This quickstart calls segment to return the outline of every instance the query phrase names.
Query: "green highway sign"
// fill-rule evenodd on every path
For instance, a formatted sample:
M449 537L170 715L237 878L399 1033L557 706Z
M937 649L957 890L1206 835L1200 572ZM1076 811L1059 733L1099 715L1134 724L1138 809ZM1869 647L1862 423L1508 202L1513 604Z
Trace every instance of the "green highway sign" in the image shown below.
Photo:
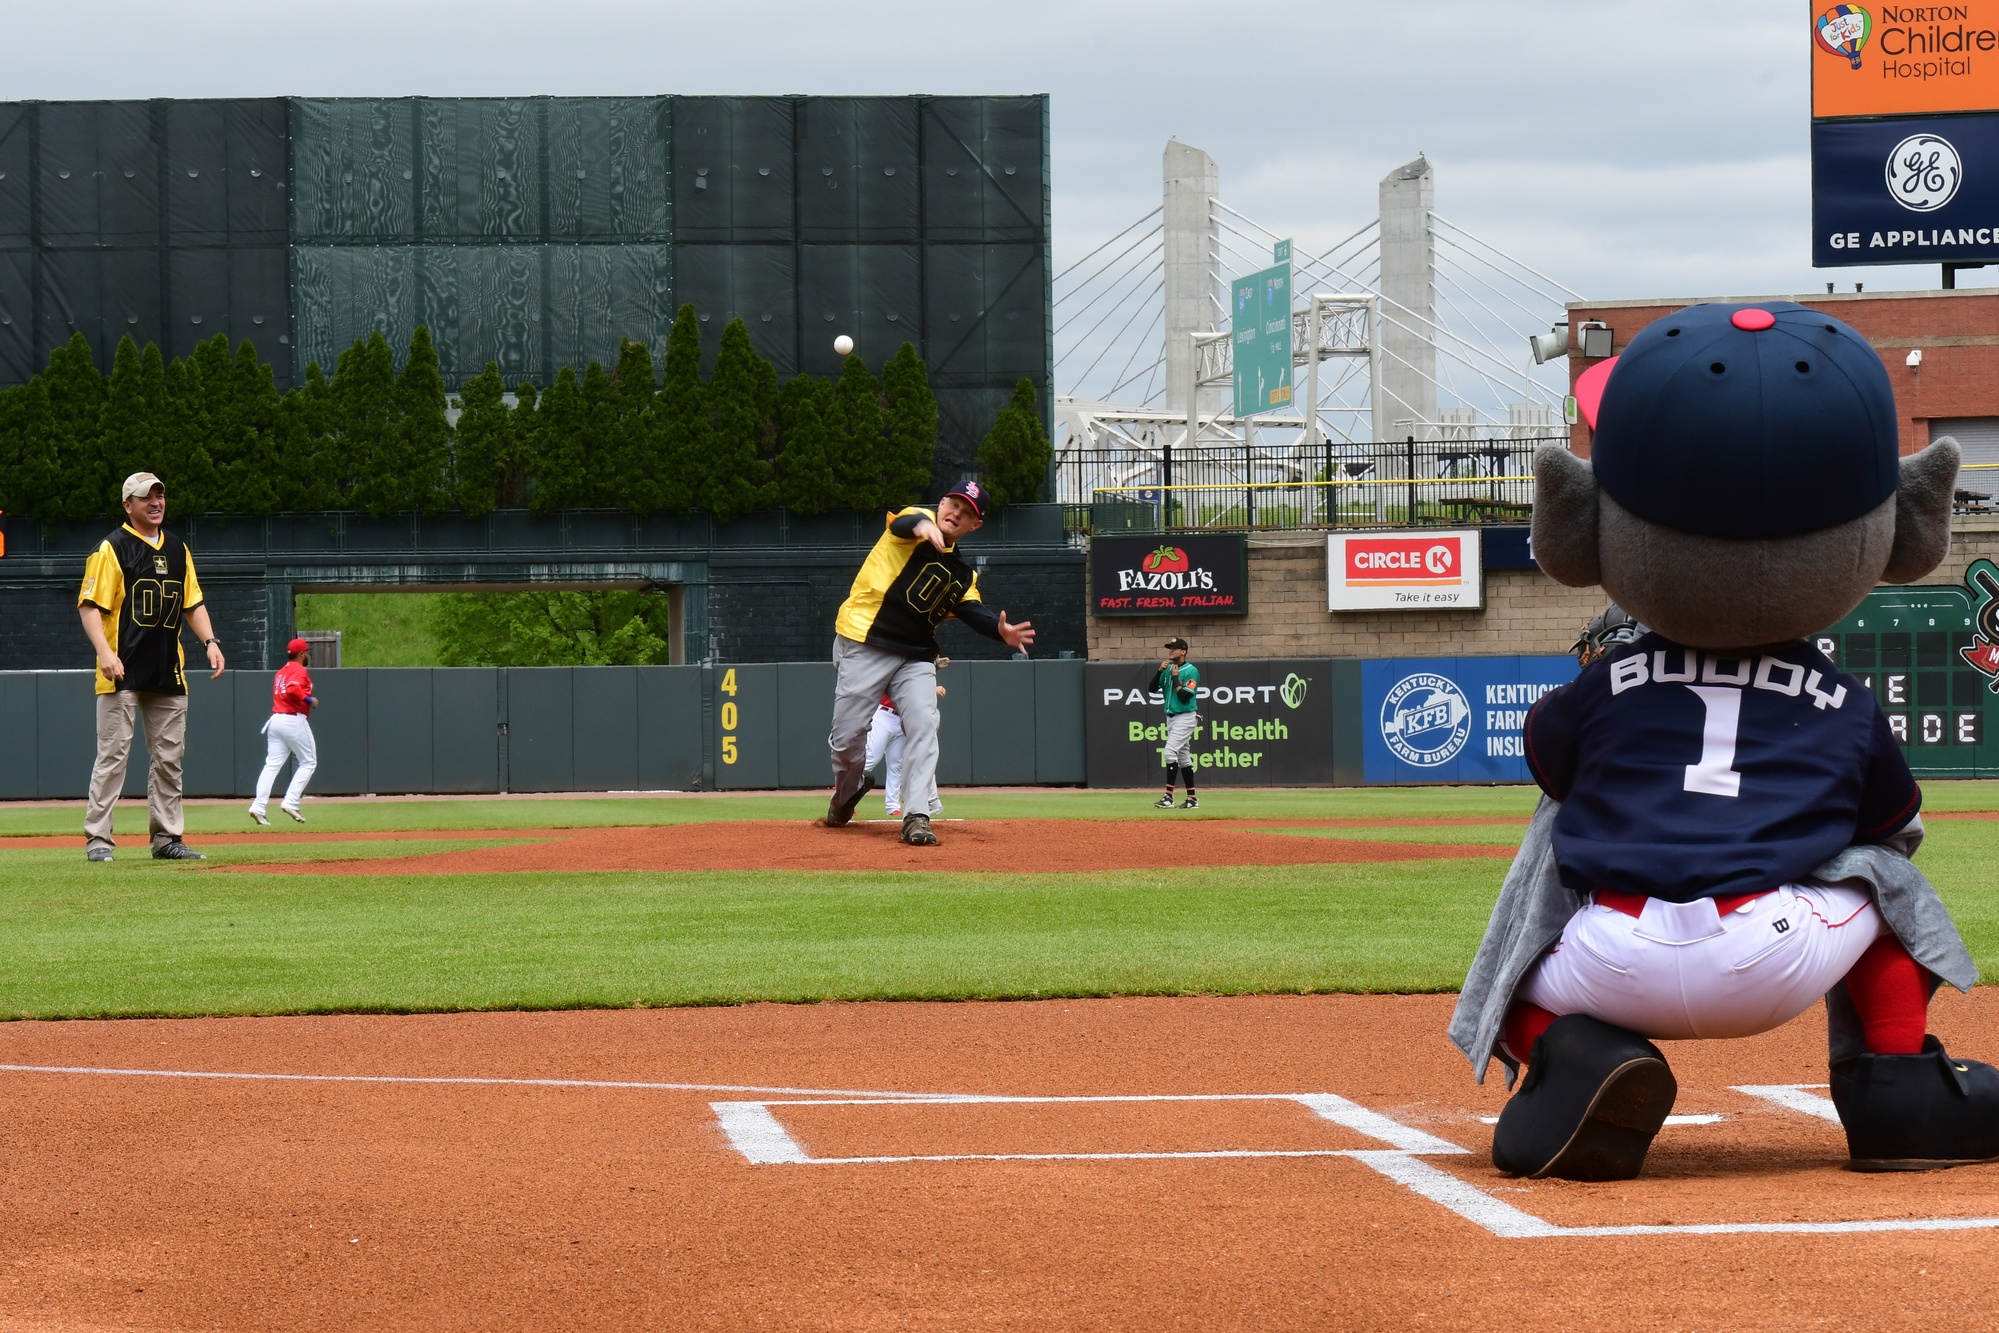
M1291 264L1292 256L1292 242L1289 238L1273 243L1273 264L1286 265Z
M1242 418L1291 406L1293 369L1291 313L1292 273L1288 257L1285 262L1236 280L1233 285L1232 316L1234 416Z

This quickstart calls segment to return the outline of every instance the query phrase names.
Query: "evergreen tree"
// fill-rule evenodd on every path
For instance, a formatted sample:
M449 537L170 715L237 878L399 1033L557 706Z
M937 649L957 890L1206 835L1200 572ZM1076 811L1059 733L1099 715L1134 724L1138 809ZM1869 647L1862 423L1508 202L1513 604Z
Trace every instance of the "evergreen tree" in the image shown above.
M157 344L148 343L142 353L129 334L121 338L115 351L113 370L106 383L106 400L101 421L101 436L108 474L104 503L106 511L115 515L119 509L118 487L125 477L139 471L160 471L167 412L166 368Z
M408 358L396 388L397 425L396 438L398 445L395 472L395 507L435 513L449 501L448 476L451 436L444 385L436 348L427 326L419 324L413 332Z
M589 479L584 472L584 408L574 371L565 365L558 373L554 382L540 398L535 414L535 474L537 483L531 506L536 515L545 515L557 509L587 503Z
M795 513L814 515L833 506L837 485L828 460L830 430L826 418L832 406L833 392L830 384L801 375L786 384L780 400L781 444L777 458L777 493L780 504Z
M931 496L939 416L935 396L927 382L927 369L911 343L905 342L883 369L882 386L887 405L887 444L885 505L892 510L917 503Z
M61 471L56 442L57 434L46 376L37 375L1 396L5 398L6 418L0 425L0 508L29 518L50 519L58 517Z
M67 344L52 351L45 374L57 469L51 513L65 519L84 520L107 512L106 501L114 492L101 440L101 420L106 395L104 379L98 369L88 339L78 331Z
M1032 503L1039 498L1053 453L1035 408L1036 393L1031 382L1024 378L1018 382L1007 406L999 413L992 428L981 443L977 455L982 477L996 507L1016 503Z
M679 512L694 507L707 492L710 466L711 434L707 389L700 378L700 337L697 311L691 303L682 305L670 334L664 360L664 379L655 403L660 439L662 485L658 507Z
M340 470L350 486L348 502L379 517L397 509L401 498L396 481L396 466L399 449L395 375L392 351L378 330L340 354L332 386L332 400L340 443Z
M210 343L198 343L190 357L173 359L165 368L166 398L161 444L162 466L152 468L166 485L170 514L185 516L224 510L229 497L223 494L214 450L212 418L218 389L212 381L218 358L223 384L219 392L226 393L229 364L226 341L219 357Z
M468 517L481 517L500 504L502 480L511 452L511 414L504 401L503 385L497 364L489 361L482 373L464 382L459 392L460 413L455 428L455 496L457 504Z
M523 380L515 387L516 404L509 414L506 441L508 450L501 471L500 506L508 508L527 507L535 485L534 471L538 446L537 388L532 382Z
M659 439L654 402L658 387L650 351L644 343L624 339L610 380L611 408L608 475L614 484L606 502L644 513L660 510L663 487Z
M625 497L617 471L618 423L616 393L610 376L597 361L587 363L580 387L582 414L581 445L581 491L579 497L569 503L596 508L625 507Z
M276 389L272 367L259 359L254 345L247 338L238 345L231 370L225 431L235 475L226 487L233 497L229 512L263 516L276 510L281 397ZM217 334L218 345L226 348L226 340Z
M578 591L448 594L439 597L434 621L442 664L455 666L511 666L665 664L670 660L670 599L665 592L615 589Z
M335 412L332 389L315 360L306 366L305 383L284 395L279 408L274 470L274 504L278 510L293 512L338 507L345 502L343 479L337 470L339 442L334 433Z
M883 504L885 496L884 473L886 457L885 422L879 386L858 354L847 356L835 385L832 409L828 415L830 464L835 480L834 507L869 511Z
M696 504L712 512L717 522L727 523L740 514L771 503L771 465L761 456L775 406L775 372L752 348L745 324L737 317L724 329L709 386L713 428L709 465Z

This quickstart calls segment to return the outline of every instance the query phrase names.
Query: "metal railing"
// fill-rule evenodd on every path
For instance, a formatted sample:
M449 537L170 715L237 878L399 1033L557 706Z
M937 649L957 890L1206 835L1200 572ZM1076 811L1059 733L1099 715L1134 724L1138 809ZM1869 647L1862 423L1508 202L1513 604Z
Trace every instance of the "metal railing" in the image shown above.
M1471 439L1358 443L1329 440L1313 451L1304 446L1270 447L1232 441L1187 448L1077 450L1055 461L1056 495L1071 530L1117 532L1179 528L1220 530L1448 526L1527 522L1535 493L1530 460L1541 445L1567 442L1567 434L1507 435Z

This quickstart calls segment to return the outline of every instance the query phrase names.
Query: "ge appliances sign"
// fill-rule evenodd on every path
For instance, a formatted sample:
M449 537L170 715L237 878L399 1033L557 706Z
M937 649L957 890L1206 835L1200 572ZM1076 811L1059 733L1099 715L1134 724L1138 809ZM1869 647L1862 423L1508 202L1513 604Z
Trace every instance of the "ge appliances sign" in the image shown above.
M1476 609L1482 606L1481 536L1476 529L1368 534L1336 533L1328 536L1328 611L1399 609Z

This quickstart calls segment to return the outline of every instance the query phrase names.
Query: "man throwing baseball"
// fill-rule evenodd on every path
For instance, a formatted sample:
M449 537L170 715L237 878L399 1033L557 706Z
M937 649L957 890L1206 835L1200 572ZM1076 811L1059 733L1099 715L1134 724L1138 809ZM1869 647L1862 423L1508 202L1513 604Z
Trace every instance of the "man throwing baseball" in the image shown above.
M1163 696L1167 736L1162 758L1166 768L1165 794L1154 805L1161 809L1173 809L1176 778L1184 771L1186 798L1182 809L1198 809L1191 747L1199 720L1198 705L1199 671L1188 660L1188 645L1185 639L1176 637L1164 643L1169 655L1161 664L1151 690Z
M982 526L987 495L980 483L968 480L947 494L934 510L912 506L893 516L859 571L837 615L833 655L837 680L829 744L835 785L824 824L831 829L847 825L868 788L867 737L881 697L886 693L901 716L904 742L901 841L916 846L937 845L928 814L937 800L938 718L936 691L937 626L953 615L976 632L1021 651L1032 645L1035 636L1030 622L1015 624L984 606L973 567L956 550L961 541Z

